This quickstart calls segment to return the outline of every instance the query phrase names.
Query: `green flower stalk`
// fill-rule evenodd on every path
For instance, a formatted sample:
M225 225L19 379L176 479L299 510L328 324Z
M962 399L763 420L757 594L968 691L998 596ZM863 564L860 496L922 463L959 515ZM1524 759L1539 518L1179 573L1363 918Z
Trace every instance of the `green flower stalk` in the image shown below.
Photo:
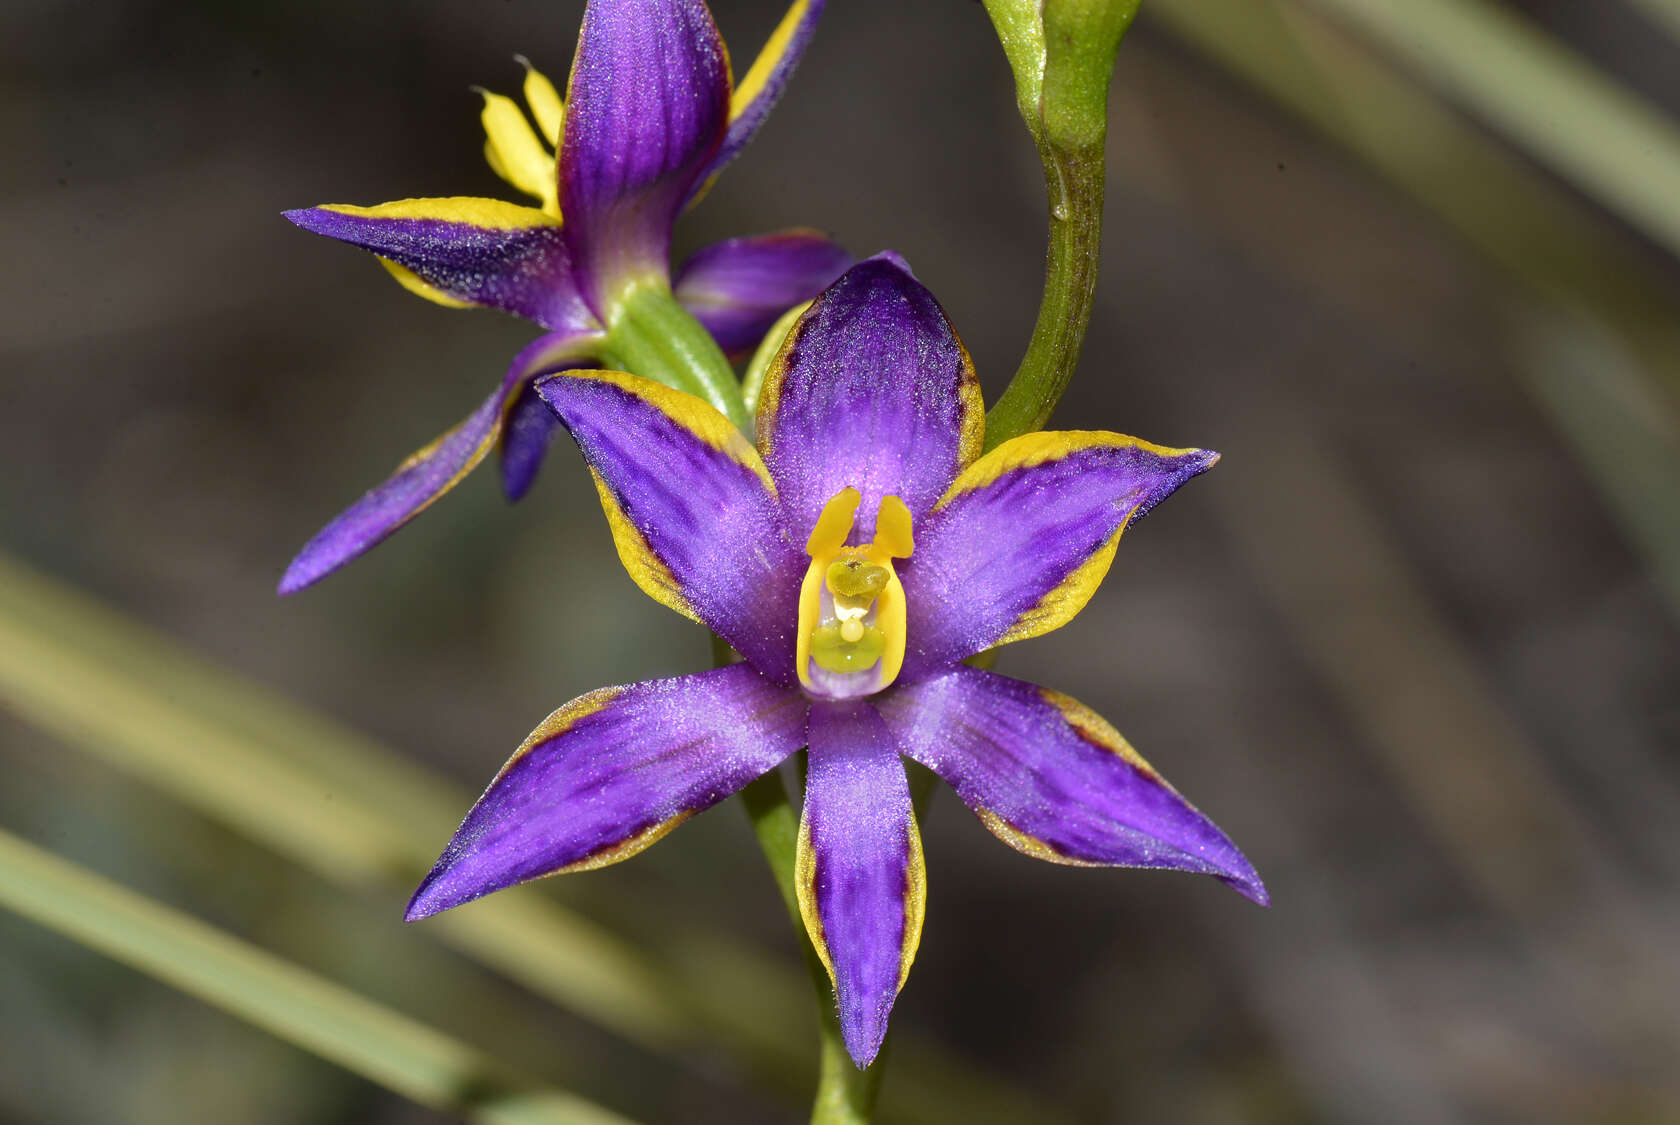
M1012 381L988 414L987 448L1019 435L1043 428L1073 375L1091 313L1100 258L1108 88L1120 42L1135 16L1141 0L983 0L1015 77L1019 110L1038 147L1045 172L1049 218L1049 240L1043 297L1031 341Z

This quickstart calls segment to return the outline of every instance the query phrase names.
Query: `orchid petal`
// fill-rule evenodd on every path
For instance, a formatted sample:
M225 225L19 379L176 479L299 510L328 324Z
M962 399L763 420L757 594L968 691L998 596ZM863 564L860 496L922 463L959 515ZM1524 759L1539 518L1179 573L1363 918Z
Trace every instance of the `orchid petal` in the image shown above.
M985 426L980 391L967 353L932 294L895 262L878 256L856 265L818 297L790 334L766 374L757 405L757 440L784 503L790 539L804 543L828 499L850 485L863 495L851 542L866 543L873 537L874 514L884 496L897 495L919 523L958 473L978 455Z
M802 698L768 683L743 664L701 673L592 692L555 711L520 747L476 803L409 904L406 919L417 920L509 886L546 875L599 867L622 860L649 846L687 818L724 799L798 749L804 739L806 708Z
M767 676L781 683L794 682L794 628L804 560L782 535L774 486L756 451L724 416L700 399L645 378L611 371L572 372L539 382L537 389L578 443L595 479L620 558L634 581L655 600L711 628Z
M285 217L302 228L365 248L377 254L405 287L448 307L485 306L512 312L553 330L578 329L595 321L579 295L558 220L538 210L492 199L453 197L405 200L369 207L336 204L285 212Z
M480 89L485 103L480 117L486 134L486 156L493 170L515 188L542 201L544 213L559 218L555 157L543 144L518 104L509 97Z
M904 754L928 767L950 784L995 835L1027 855L1059 863L1172 869L1212 875L1262 906L1270 901L1258 874L1229 838L1184 799L1102 718L1067 696L1027 683L960 665L938 677L898 687L878 698L875 704Z
M677 272L673 294L708 330L725 353L737 358L752 351L779 317L791 306L810 300L830 284L854 261L848 252L822 234L809 229L794 229L756 236L735 238L707 246L690 257Z
M551 148L558 148L562 133L564 117L564 102L550 79L523 56L516 56L516 60L526 69L523 85L523 93L542 137Z
M751 66L734 87L731 98L729 126L721 146L707 168L697 198L721 170L737 156L765 121L798 64L814 33L826 0L794 0Z
M533 483L559 426L558 419L531 384L526 384L513 404L509 407L502 430L498 451L504 493L509 502L516 502L524 497Z
M591 306L601 316L614 295L629 281L669 278L669 239L673 223L717 149L727 127L729 83L726 49L702 0L591 0L585 16L567 92L563 142L559 159L560 202L566 217L566 236Z
M921 844L904 771L889 731L868 703L813 703L809 721L809 766L796 861L796 890L806 929L835 986L841 1030L849 1053L860 1068L873 1061L885 1035L892 1006L907 976L920 940L925 907L926 878Z
M330 522L300 552L287 569L278 588L281 595L294 593L330 574L378 544L460 482L484 458L503 429L509 409L534 376L581 361L600 343L598 334L551 333L520 351L497 389L464 421L405 460L392 477L372 490Z
M955 662L992 646L1044 634L1070 621L1090 599L1109 569L1120 535L1130 522L1217 461L1219 455L1199 449L1170 449L1109 432L1053 431L1024 435L1005 443L966 469L917 529L917 552L900 570L910 610L906 677Z

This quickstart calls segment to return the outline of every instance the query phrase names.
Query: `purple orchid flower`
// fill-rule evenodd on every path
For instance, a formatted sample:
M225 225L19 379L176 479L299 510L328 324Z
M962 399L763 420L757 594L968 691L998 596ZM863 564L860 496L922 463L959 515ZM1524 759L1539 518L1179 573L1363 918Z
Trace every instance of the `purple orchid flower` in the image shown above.
M1259 876L1228 838L1180 795L1103 719L1069 697L961 663L990 647L1047 633L1070 620L1096 592L1125 527L1218 458L1206 450L1165 448L1108 432L1029 433L980 456L985 415L970 359L932 295L886 255L853 267L805 312L770 368L757 407L757 449L708 403L643 378L607 371L571 372L539 381L536 389L576 440L595 478L622 563L645 593L716 631L745 661L712 671L595 691L557 710L525 741L472 809L409 905L414 921L525 880L625 859L808 745L810 752L796 868L802 917L835 986L845 1043L859 1067L874 1059L920 938L926 886L921 844L900 754L931 768L1008 845L1059 863L1167 868L1213 875L1260 904L1268 900Z
M543 74L527 65L525 95L541 138L512 99L485 92L486 157L506 181L542 202L539 208L473 197L409 199L372 207L329 205L287 212L286 218L306 229L372 250L403 286L446 307L493 307L534 321L548 332L519 353L494 392L467 419L403 462L392 476L327 525L295 558L278 587L286 595L310 585L377 544L459 482L498 442L505 494L516 501L528 490L557 423L530 389L535 377L570 367L601 365L614 309L624 295L639 286L670 290L727 352L738 356L750 351L782 312L814 296L852 262L851 256L820 233L803 228L728 240L699 251L671 278L669 253L672 224L762 125L814 31L825 0L796 0L739 86L732 85L727 51L702 0L590 0L574 59L565 103Z

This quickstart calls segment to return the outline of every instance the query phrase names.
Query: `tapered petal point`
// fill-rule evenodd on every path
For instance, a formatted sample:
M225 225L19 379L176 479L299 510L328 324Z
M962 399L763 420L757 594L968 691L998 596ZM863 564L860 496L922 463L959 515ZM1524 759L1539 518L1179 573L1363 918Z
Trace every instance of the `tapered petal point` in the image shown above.
M697 199L717 173L737 156L763 124L785 87L813 36L826 0L794 0L753 63L735 84L730 103L728 128L720 146L707 168L695 194Z
M810 749L806 792L796 859L795 887L805 927L834 984L840 1025L849 1054L861 1069L878 1053L897 994L905 983L920 940L925 911L926 875L921 843L904 772L889 731L869 704L856 702L848 704L818 703L812 706L807 733Z
M514 404L519 401L535 375L578 362L599 344L598 335L588 333L552 333L536 339L514 358L497 389L468 417L451 430L405 459L391 476L329 522L296 556L280 581L278 591L282 596L295 593L322 579L380 543L458 484L488 453L502 433ZM522 468L534 474L534 463Z
M550 875L595 868L620 861L646 848L692 815L725 798L782 761L804 742L806 704L801 697L767 682L744 663L703 673L595 691L554 712L521 746L475 804L409 905L409 918L423 917L515 884Z
M1169 448L1119 434L1095 431L1044 431L1010 439L971 465L956 479L918 528L918 551L902 570L911 616L906 675L919 675L994 646L1041 635L1066 624L1088 603L1107 574L1122 534L1141 516L1218 459L1205 450Z
M938 773L1000 839L1028 855L1058 863L1169 869L1214 876L1255 902L1266 903L1266 892L1252 865L1217 826L1173 789L1105 720L1071 698L1027 683L960 665L939 676L894 688L877 699L877 708L898 741L900 751Z
M407 288L444 303L496 308L521 316L551 329L579 331L599 324L582 297L559 220L535 208L480 197L445 197L401 200L370 207L336 204L285 212L285 217L304 229L366 249L377 255Z

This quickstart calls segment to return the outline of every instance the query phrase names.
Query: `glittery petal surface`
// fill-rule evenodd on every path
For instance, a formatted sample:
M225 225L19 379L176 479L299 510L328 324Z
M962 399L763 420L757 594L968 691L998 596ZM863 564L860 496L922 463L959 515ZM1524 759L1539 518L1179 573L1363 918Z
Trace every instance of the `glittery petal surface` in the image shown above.
M286 212L284 216L299 227L373 251L407 288L442 304L492 307L511 312L554 330L577 330L593 325L594 317L582 300L558 221L540 211L492 199L457 197L407 200L370 207L330 205Z
M903 766L883 721L866 702L838 703L813 703L809 723L809 765L799 843L796 886L807 929L834 982L842 1032L850 1056L861 1068L873 1060L886 1033L890 1013L919 943L925 903L926 881L921 846Z
M556 711L526 740L471 810L408 906L409 920L425 917L503 888L541 876L616 862L647 846L688 817L724 799L792 753L804 740L806 708L802 698L767 683L744 664L697 674L592 692Z
M678 271L674 287L676 298L707 328L726 353L737 358L752 351L778 317L789 308L816 296L853 262L850 254L818 231L795 229L762 235L732 239L706 247L692 255Z
M571 372L541 381L537 389L574 437L595 477L621 560L636 583L657 601L710 627L768 677L782 683L793 683L794 627L805 560L785 539L771 482L756 451L727 419L698 398L639 377L613 372Z
M755 61L739 79L732 94L729 126L721 146L706 169L704 181L708 182L743 149L766 119L779 98L811 39L826 0L794 0Z
M1055 862L1171 869L1212 875L1259 904L1268 903L1267 892L1251 864L1212 822L1188 803L1100 717L1070 698L1030 684L960 665L946 674L884 693L875 703L904 754L927 766L949 783L995 834L1024 853Z
M1108 432L1053 431L1026 435L1007 442L971 466L916 530L916 552L900 569L910 613L905 677L913 677L956 662L996 644L1037 636L1064 625L1087 603L1106 574L1123 528L1218 460L1217 454L1197 449L1169 449Z
M698 0L590 0L570 77L558 174L565 234L591 307L601 314L612 294L628 280L668 278L670 232L677 215L697 186L721 143L729 121L729 75L724 46L705 4Z
M880 498L897 494L919 522L959 473L979 454L984 422L980 393L968 355L932 294L890 257L876 256L852 268L820 296L795 326L766 374L758 405L758 443L783 499L792 540L803 544L827 500L849 485L863 494L851 542L869 542Z
M599 337L592 333L552 333L537 340L519 353L496 390L464 421L404 461L394 474L328 523L298 554L286 571L279 586L280 594L290 594L309 586L377 545L455 486L485 457L502 432L509 409L536 376L579 362L599 345Z

